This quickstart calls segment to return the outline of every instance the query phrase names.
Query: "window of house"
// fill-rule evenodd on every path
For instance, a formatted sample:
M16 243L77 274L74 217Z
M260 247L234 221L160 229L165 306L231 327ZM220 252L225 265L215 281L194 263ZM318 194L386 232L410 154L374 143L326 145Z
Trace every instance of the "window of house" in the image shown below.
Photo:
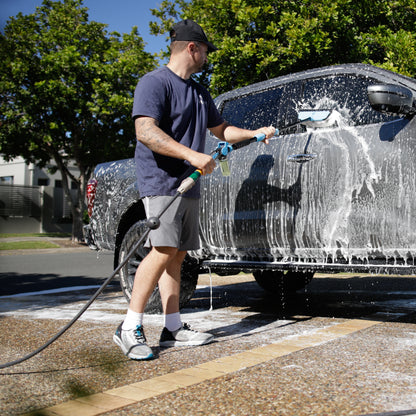
M48 186L49 184L49 179L47 178L38 178L37 183L38 181L38 186Z
M4 176L0 177L0 184L5 185L13 185L14 181L14 177L12 176Z

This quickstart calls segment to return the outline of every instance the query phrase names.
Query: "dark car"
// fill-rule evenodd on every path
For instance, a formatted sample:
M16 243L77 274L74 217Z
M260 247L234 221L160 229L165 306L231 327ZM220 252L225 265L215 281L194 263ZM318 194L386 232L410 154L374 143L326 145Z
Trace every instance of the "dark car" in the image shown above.
M191 253L183 273L194 276L189 281L196 283L195 275L204 269L226 275L241 271L252 272L260 285L270 291L296 290L306 285L316 272L337 272L341 271L414 274L416 269L416 130L414 98L416 91L416 80L368 65L350 64L310 70L262 82L221 95L215 101L225 120L240 127L254 129L264 125L273 125L280 129L293 125L284 134L271 139L269 144L255 143L232 152L227 156L231 175L225 177L219 169L200 179L202 192L200 226L201 250ZM92 216L91 235L102 242L97 244L116 251L116 265L125 258L128 249L137 239L138 215L143 215L137 191L123 204L112 201L118 208L118 214L104 209L105 200ZM331 123L311 125L298 124L299 111L304 110L330 110ZM128 298L136 265L145 252L141 252L119 273ZM98 216L116 221L110 236L102 236L104 226ZM207 133L206 154L217 147L218 139ZM134 187L134 168L129 160L130 168L123 167L124 176L132 176L130 187ZM100 177L110 165L97 167L97 196L100 187ZM136 228L129 244L124 243L130 227ZM134 205L136 218L126 220ZM117 186L127 187L125 181L116 178ZM101 186L114 187L108 180ZM144 221L139 221L140 230L144 229ZM109 176L114 180L116 175L112 172Z
M262 125L287 126L297 121L297 115L300 109L328 109L337 114L333 124L310 129L300 126L292 133L272 139L269 145L254 144L229 154L230 177L223 177L219 169L202 179L204 191L201 206L201 236L203 243L202 257L206 266L255 271L257 281L268 288L279 287L282 274L287 284L295 288L311 278L315 271L345 271L415 273L416 237L416 125L414 118L413 97L416 91L416 81L375 67L364 65L342 65L313 70L274 79L224 94L217 99L217 104L226 120L241 127L254 128ZM208 134L206 152L216 147L216 139Z

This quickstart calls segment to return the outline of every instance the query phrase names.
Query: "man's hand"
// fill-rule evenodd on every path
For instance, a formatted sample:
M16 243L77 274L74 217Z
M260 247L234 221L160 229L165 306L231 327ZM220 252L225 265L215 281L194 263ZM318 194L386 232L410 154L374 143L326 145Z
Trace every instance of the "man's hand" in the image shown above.
M258 134L263 134L267 137L262 141L267 144L269 143L269 141L268 139L272 138L276 133L276 128L272 126L268 126L270 127L263 127L259 129L255 130L253 136L257 135Z
M216 163L212 156L202 153L197 152L193 152L191 157L188 158L188 162L193 166L198 169L201 170L203 176L204 175L209 174L213 172L216 166Z

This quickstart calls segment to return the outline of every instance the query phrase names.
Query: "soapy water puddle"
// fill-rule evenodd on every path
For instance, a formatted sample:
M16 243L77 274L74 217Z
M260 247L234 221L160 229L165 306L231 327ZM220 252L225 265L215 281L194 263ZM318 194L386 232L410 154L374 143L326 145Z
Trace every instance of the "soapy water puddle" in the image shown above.
M255 311L242 311L235 307L219 307L214 309L210 309L210 286L197 286L194 296L200 306L201 298L205 299L203 307L191 307L181 310L182 320L201 331L212 331L219 340L226 341L243 336L255 335L259 340L269 341L274 329L281 328L280 334L287 331L286 327L297 321L293 319L279 319L261 314ZM96 287L85 287L67 288L63 288L61 292L57 289L52 290L0 297L0 317L22 318L32 320L57 320L68 321L73 318L84 305L90 295L95 292ZM120 291L101 294L79 320L85 322L109 324L116 326L124 319L128 304ZM146 326L157 327L163 327L163 316L156 314L146 314L145 319ZM220 306L219 295L214 293L214 302Z
M299 315L305 312L313 316L328 316L327 312L339 310L355 310L358 314L367 308L373 313L386 314L391 316L416 313L416 290L412 290L414 285L407 290L392 290L388 283L386 289L382 288L383 281L376 289L372 283L365 288L352 288L347 284L343 286L330 279L318 279L310 286L287 299L279 299L263 290L254 282L246 282L221 286L199 285L188 307L181 311L184 322L198 321L198 327L212 327L214 321L219 325L235 325L245 317L251 316L255 319L264 319L274 325L286 325L298 309ZM73 318L99 286L76 286L0 297L0 316L31 319L68 320ZM112 289L100 295L85 313L80 317L80 321L118 323L123 320L128 306L121 292ZM146 315L146 321L150 324L158 325L163 323L163 317L159 315ZM276 312L278 307L284 309L286 302L289 313L285 316ZM343 317L341 311L336 317Z

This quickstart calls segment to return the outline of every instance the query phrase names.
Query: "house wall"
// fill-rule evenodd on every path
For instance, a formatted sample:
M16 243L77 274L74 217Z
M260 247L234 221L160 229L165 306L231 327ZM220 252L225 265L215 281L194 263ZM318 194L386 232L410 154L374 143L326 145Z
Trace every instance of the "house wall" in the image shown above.
M61 232L72 232L72 222L69 217L70 209L60 185L62 178L59 172L51 173L46 169L41 169L32 164L26 164L23 158L18 157L7 163L0 155L0 233ZM78 176L78 169L74 165L70 169L74 175ZM15 210L16 205L21 209ZM73 189L71 192L76 193Z
M32 180L33 165L27 165L22 157L18 157L11 161L7 163L0 155L0 178L7 178L12 177L13 179L12 183L8 183L6 184L25 185L33 185Z

